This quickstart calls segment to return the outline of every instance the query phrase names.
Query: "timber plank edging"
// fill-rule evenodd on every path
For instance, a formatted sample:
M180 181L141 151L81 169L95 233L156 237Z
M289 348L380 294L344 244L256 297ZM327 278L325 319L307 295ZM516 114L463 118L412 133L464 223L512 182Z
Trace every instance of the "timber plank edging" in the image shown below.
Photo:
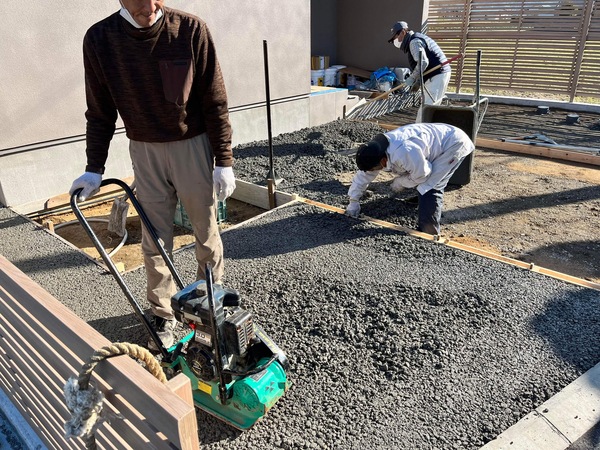
M14 405L49 448L81 448L81 440L65 440L63 425L70 417L63 398L63 387L69 376L77 376L83 364L95 350L111 343L7 260L0 254L0 387L13 401ZM166 385L162 384L139 364L126 355L103 361L97 366L92 378L96 385L105 395L105 409L120 413L126 420L112 420L111 424L103 423L96 434L99 446L107 448L165 448L198 449L197 420L194 407L191 403L191 386L189 382L176 377Z
M475 142L477 147L485 148L542 157L597 166L600 166L600 157L596 154L580 151L557 148L541 145L533 145L526 142L522 143L504 142L497 140L486 138L478 137ZM589 151L597 151L597 149L590 148Z
M598 283L542 267L535 264L522 261L508 257L486 250L478 248L454 241L448 238L436 236L421 232L389 222L364 215L364 220L382 227L398 231L410 236L419 238L434 242L464 251L486 258L534 272L556 279L576 285L595 290L600 291L600 283ZM298 201L340 214L345 214L345 210L341 208L304 198L297 198Z

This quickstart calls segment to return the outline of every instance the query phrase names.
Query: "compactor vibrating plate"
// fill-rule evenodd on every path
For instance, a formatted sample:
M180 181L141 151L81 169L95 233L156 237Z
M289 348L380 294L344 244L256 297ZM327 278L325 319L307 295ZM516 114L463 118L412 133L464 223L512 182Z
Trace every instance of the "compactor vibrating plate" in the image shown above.
M77 204L78 190L71 197L71 206L77 218L88 234L140 320L157 346L161 355L161 363L167 375L183 372L191 381L194 401L198 407L240 430L246 430L259 421L283 395L290 385L286 372L289 364L284 353L254 320L252 313L243 308L239 293L232 289L213 283L211 266L207 265L204 279L185 286L182 281L149 220L129 186L119 179L107 179L102 182L102 186L116 184L124 190L154 242L180 290L171 298L171 304L176 320L191 330L184 337L170 348L165 348L156 331L129 289L120 273L94 232Z

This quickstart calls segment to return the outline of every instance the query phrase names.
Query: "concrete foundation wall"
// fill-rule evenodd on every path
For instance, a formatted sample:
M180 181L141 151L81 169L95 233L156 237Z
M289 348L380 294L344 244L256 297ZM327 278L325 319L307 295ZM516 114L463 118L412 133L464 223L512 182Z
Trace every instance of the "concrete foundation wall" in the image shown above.
M357 102L357 97L348 97L348 90L344 89L321 87L316 87L310 98L310 127L321 125L344 117L349 108Z
M2 189L0 193L0 203L13 208L24 215L45 208L45 203L52 197L68 192L74 179L82 173L84 168L80 165L74 165L73 160L85 164L85 137L78 138L58 140L49 145L43 146L26 146L10 152L0 153L0 185ZM125 178L133 175L128 147L128 140L123 129L117 131L111 142L110 153L106 166L105 178Z

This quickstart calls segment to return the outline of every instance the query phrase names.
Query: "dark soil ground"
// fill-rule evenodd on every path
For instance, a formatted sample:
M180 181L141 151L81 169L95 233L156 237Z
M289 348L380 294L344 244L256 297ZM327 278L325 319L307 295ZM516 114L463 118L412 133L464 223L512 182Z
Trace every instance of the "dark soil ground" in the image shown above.
M473 161L473 171L470 183L454 191L450 190L445 197L442 234L451 239L554 270L596 282L600 282L600 262L596 256L600 250L600 241L595 230L600 216L600 172L599 167L487 149L478 146ZM572 111L551 108L548 115L537 115L537 107L531 107L490 104L483 118L478 137L496 140L541 134L550 138L561 145L594 148L600 150L600 114L578 112L579 122L568 125L566 118ZM416 107L381 117L379 122L400 125L412 122L416 114ZM467 106L459 103L453 106Z

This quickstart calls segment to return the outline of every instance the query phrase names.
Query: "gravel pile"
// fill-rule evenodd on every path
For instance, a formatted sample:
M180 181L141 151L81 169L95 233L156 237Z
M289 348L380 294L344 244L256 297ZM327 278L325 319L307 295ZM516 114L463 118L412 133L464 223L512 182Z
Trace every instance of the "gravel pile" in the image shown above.
M331 184L340 173L354 172L356 168L354 158L342 155L339 151L351 149L369 140L375 135L386 131L374 123L338 120L327 124L312 128L307 128L291 133L285 133L273 138L273 146L274 164L276 176L284 180L278 188L287 192L293 192L320 201L327 199L336 199L336 196L347 194L347 190ZM234 150L235 164L234 168L236 176L246 181L265 186L269 167L268 141L260 141L237 146Z
M370 140L377 134L386 131L374 123L338 120L327 124L280 135L273 139L274 166L276 177L284 180L276 187L282 191L295 194L330 205L345 208L348 202L348 189L356 168L354 156L346 156L343 152ZM368 216L411 228L416 228L416 210L414 206L398 200L416 195L412 189L395 195L389 190L389 181L381 181L382 177L378 177L368 188L361 203L361 212ZM234 170L237 178L259 185L266 185L266 176L269 171L268 141L261 141L238 146L234 149L235 163Z
M292 388L255 430L241 435L226 429L211 418L200 416L201 439L207 449L229 448L408 449L446 448L473 449L482 446L594 365L600 357L597 312L600 301L597 293L439 245L406 236L303 205L284 207L247 226L224 233L228 283L241 291L248 307L275 341L286 351L290 359ZM192 276L194 256L189 252L179 257L188 259Z
M490 440L600 361L600 321L596 318L600 305L598 293L530 272L296 202L222 233L226 258L226 284L239 290L246 306L269 335L286 351L290 364L291 389L251 431L239 432L200 411L197 416L203 449L415 449L442 448L475 449ZM0 209L0 252L109 339L143 343L147 340L115 281L71 247L6 209ZM339 171L354 171L352 159L338 155L338 150L369 139L375 131L371 125L335 123L278 137L274 142L278 163L278 174L300 195L342 207L347 189L334 179ZM259 182L268 169L267 146L256 143L236 149L236 174L245 180ZM193 250L188 249L175 254L175 263L183 279L191 282L196 270ZM141 300L145 284L144 270L126 273L126 282Z

